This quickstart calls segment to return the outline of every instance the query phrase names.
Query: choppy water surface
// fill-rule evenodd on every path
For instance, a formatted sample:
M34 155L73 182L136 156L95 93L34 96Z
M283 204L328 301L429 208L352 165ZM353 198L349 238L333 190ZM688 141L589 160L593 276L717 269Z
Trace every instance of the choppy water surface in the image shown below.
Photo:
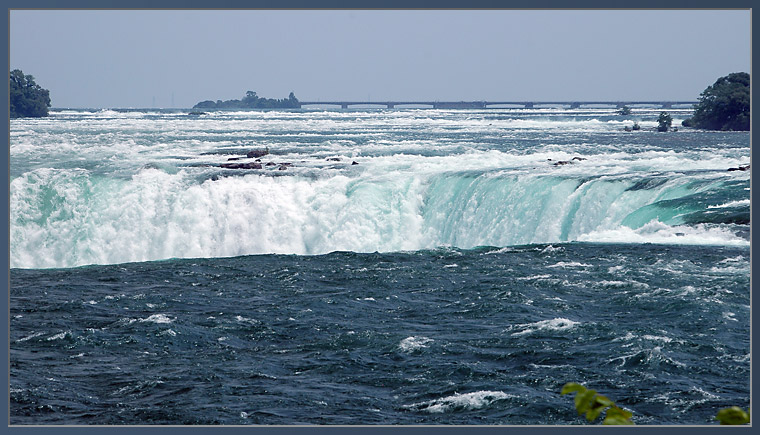
M749 163L749 134L693 131L652 132L659 110L639 109L625 118L608 109L371 110L213 112L195 117L179 111L54 111L51 118L11 122L11 424L579 424L571 398L558 395L565 381L584 382L632 411L637 424L709 424L720 407L749 404L749 172L727 170ZM260 169L227 169L220 166L253 150L268 148ZM636 119L644 131L621 131ZM673 110L676 123L689 111Z

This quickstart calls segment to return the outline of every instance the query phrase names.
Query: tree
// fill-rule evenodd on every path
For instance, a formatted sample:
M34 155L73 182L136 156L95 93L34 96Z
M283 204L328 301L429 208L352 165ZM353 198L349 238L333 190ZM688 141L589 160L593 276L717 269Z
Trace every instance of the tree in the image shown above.
M658 118L658 124L657 130L661 132L667 132L670 128L672 124L672 117L666 112L661 112Z
M10 118L27 117L43 117L48 116L48 109L51 103L48 90L44 89L35 83L33 75L24 75L21 70L17 69L10 72L9 79L10 101Z
M589 389L577 383L570 382L565 384L561 391L561 395L575 393L575 397L574 401L577 412L580 415L585 413L587 421L592 422L598 418L605 411L605 417L602 422L603 425L634 425L631 419L633 415L630 411L625 410L619 407L612 401L604 396L597 394L596 390Z
M300 108L300 103L292 91L287 98L279 99L273 99L258 97L256 92L251 91L247 91L244 97L240 100L235 99L223 101L221 99L214 102L210 100L202 101L193 106L194 109L227 108L255 109L270 108Z
M707 87L700 95L699 101L695 108L693 117L683 121L682 126L711 130L738 131L749 131L750 127L750 75L745 72L737 72L720 78L712 85Z
M722 409L716 414L716 419L719 420L721 425L738 425L749 424L750 422L749 407L746 412L737 406L733 406L731 407Z

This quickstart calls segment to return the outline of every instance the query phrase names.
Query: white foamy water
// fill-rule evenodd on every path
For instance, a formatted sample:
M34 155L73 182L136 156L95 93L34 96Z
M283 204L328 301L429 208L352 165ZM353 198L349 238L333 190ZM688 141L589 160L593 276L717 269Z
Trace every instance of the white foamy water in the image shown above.
M749 246L748 238L727 225L685 225L683 213L668 202L715 191L719 197L737 182L748 183L749 173L725 171L749 160L749 148L658 147L658 140L677 137L643 131L636 135L618 133L628 121L615 116L613 110L493 110L483 111L430 110L276 111L213 112L194 118L180 112L103 110L54 112L51 118L35 121L13 120L11 126L10 245L11 267L45 268L197 257L220 257L274 253L312 255L337 251L370 252L410 251L448 246L466 248L564 242L698 244ZM261 158L261 170L234 170L219 168L233 157L250 164L246 151L266 148L272 152ZM709 208L695 200L690 212L714 212L748 205L749 199L730 200ZM617 133L620 144L594 143ZM640 114L656 117L657 110Z
M155 314L143 319L139 319L140 322L147 322L159 324L166 324L171 323L176 319L173 319L164 314Z
M703 225L692 226L670 226L657 221L653 221L637 229L622 227L613 229L593 231L578 237L579 241L617 243L649 243L695 245L749 246L749 240L739 236L728 229Z
M448 412L455 409L467 409L465 410L480 409L486 407L497 401L517 397L500 391L479 391L475 392L462 394L458 393L447 397L405 406L407 408L430 413L441 413Z
M728 208L742 206L749 206L750 204L750 200L748 199L744 199L746 200L732 201L724 204L708 206L708 208L712 209L713 208Z
M512 328L519 328L523 330L511 334L514 336L519 336L531 334L540 331L564 331L572 329L580 323L564 318L554 318L556 319L545 320L527 324L516 325Z
M427 348L429 343L433 342L433 340L429 338L420 336L412 336L402 340L399 344L399 349L403 352L410 353L420 349Z

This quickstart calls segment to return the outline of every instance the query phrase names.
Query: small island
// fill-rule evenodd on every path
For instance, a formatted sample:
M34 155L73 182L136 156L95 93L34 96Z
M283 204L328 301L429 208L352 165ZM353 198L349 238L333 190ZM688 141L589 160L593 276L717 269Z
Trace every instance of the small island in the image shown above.
M743 72L730 74L720 78L712 85L707 87L700 95L699 101L695 108L693 117L687 119L682 122L682 126L708 130L733 131L750 131L750 74Z
M193 106L193 109L234 109L238 108L242 109L275 108L300 108L300 103L292 91L287 98L281 99L276 99L262 98L257 96L256 92L251 91L247 91L245 97L239 100L234 99L225 101L219 100L215 102L210 100L202 101Z
M43 88L35 83L33 75L25 75L20 69L16 69L10 72L9 81L9 111L10 118L31 117L44 117L48 116L48 109L51 104L48 90Z

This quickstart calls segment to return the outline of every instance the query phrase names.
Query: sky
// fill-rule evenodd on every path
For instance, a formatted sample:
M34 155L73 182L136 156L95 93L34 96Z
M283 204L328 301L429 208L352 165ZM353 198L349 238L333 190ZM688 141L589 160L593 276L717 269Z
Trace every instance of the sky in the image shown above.
M39 85L49 90L53 108L188 108L202 100L241 99L249 89L266 98L285 98L292 91L300 101L351 100L355 101L412 100L465 101L684 100L695 101L703 90L721 76L740 71L750 72L750 10L231 10L11 10L10 15L10 67L34 76Z

